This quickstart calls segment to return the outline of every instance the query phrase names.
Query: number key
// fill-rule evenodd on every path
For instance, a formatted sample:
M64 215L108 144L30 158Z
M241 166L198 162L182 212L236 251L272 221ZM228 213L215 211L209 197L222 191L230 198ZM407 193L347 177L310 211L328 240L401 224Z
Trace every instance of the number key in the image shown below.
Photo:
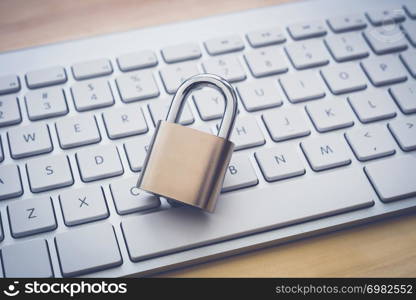
M321 40L313 40L305 42L293 43L286 46L285 49L291 61L295 68L300 70L303 69L325 65L329 63L327 52Z
M212 58L207 60L203 62L203 68L205 72L218 75L218 76L222 77L231 82L243 81L246 77L246 75L239 60L237 56L230 56L232 57Z
M368 48L365 42L360 34L354 32L340 35L333 35L326 38L325 41L326 44L333 57L339 62L355 59L367 57L369 55Z
M21 122L22 118L21 117L20 108L18 99L14 96L0 96L0 127L16 124Z
M68 112L67 103L66 103L64 91L60 88L49 88L51 89L29 91L25 96L25 101L28 114L30 120L38 120L53 117L64 115Z
M116 83L122 100L124 102L129 102L141 100L154 97L157 97L160 93L155 81L153 75L150 71L140 71L138 72L130 73L121 75L116 79Z
M113 95L108 81L101 79L96 80L76 83L71 88L71 90L75 106L78 111L85 111L94 109L113 105L114 101Z

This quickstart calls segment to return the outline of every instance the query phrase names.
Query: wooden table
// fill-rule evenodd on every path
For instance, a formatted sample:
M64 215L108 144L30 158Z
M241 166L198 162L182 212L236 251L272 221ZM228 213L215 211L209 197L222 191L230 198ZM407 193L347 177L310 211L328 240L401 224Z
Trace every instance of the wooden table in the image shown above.
M416 215L412 214L313 238L256 251L164 274L162 276L193 277L228 277L233 276L255 277L318 276L401 276L416 277ZM291 0L143 0L139 1L127 0L77 0L65 1L43 0L0 0L0 51L4 51L106 33L119 31L200 17L286 2Z

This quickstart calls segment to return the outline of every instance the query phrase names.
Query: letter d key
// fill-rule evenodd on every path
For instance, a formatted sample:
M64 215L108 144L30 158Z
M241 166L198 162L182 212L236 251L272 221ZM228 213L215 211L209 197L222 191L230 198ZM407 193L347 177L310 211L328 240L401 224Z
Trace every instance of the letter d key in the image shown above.
M169 110L166 121L159 121L148 151L140 177L138 181L137 187L153 194L175 200L210 212L214 211L216 202L220 193L225 175L235 146L229 139L234 125L237 112L237 101L234 89L227 81L215 75L207 74L201 74L192 77L185 81L177 90ZM225 100L225 110L217 136L179 125L178 122L187 96L193 89L208 86L219 90Z

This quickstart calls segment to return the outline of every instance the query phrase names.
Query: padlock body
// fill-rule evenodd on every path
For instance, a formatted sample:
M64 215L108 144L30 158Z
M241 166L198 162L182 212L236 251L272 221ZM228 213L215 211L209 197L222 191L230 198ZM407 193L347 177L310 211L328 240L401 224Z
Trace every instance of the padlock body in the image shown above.
M173 123L159 121L145 161L142 172L137 185L141 189L159 196L169 198L212 212L222 188L223 182L234 148L234 144L226 139L200 131Z

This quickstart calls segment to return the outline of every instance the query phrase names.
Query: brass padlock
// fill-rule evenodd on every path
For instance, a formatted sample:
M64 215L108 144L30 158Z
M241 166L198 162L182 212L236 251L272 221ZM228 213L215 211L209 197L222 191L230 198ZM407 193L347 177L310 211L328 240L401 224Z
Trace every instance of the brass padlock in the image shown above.
M210 74L201 74L192 77L182 83L175 94L165 121L159 120L148 150L141 174L137 183L137 187L153 194L178 201L210 212L214 211L216 202L221 191L225 175L235 146L229 139L234 125L237 112L237 99L233 87L226 81L218 76ZM223 116L217 136L177 124L184 106L186 98L193 89L208 86L219 90L225 100L225 107Z

